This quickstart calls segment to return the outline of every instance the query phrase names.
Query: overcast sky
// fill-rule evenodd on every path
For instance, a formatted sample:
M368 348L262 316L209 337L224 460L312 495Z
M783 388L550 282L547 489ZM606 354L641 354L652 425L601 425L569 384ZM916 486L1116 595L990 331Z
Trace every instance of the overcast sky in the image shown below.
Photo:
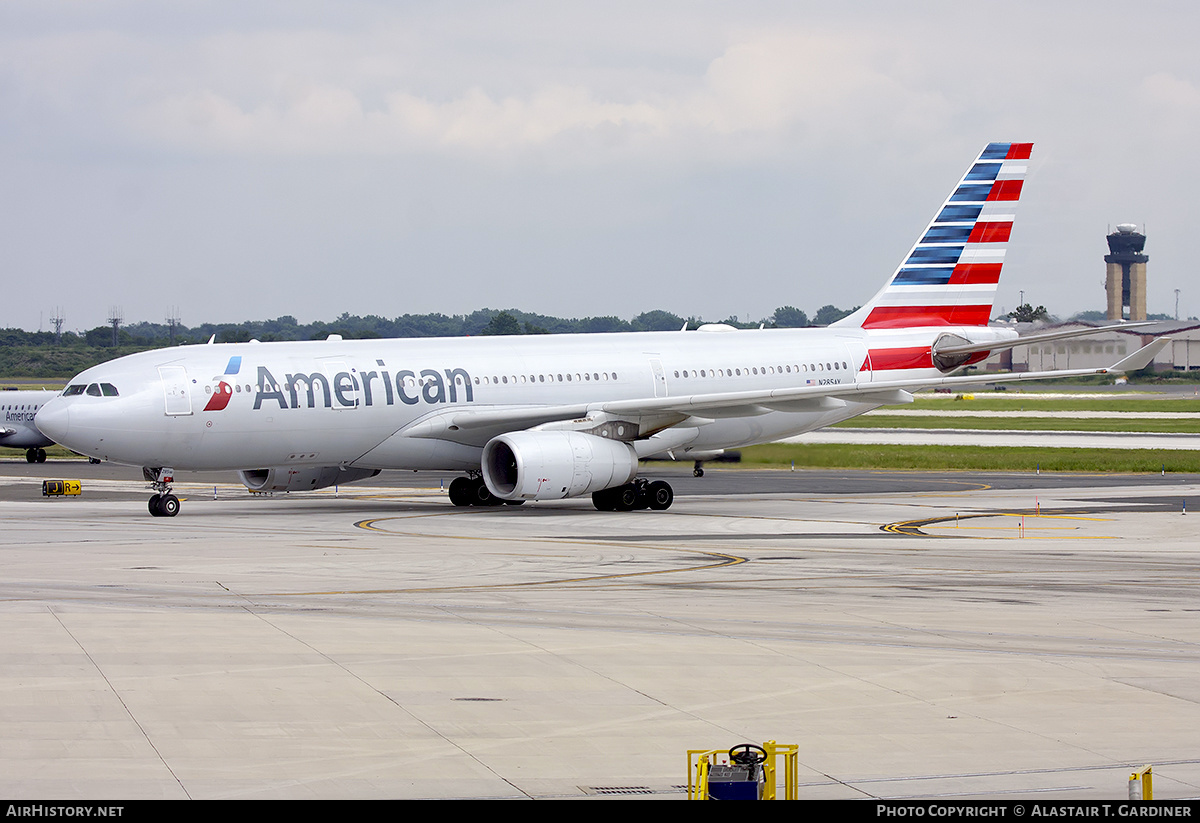
M99 326L117 306L128 322L179 315L187 325L292 315L303 322L351 314L458 313L505 306L562 316L633 315L656 308L711 319L760 319L781 305L853 307L867 300L889 276L976 153L990 140L1036 143L996 309L1025 300L1060 314L1104 307L1104 234L1120 221L1146 225L1150 312L1174 313L1177 288L1181 317L1200 313L1200 288L1191 251L1200 174L1200 7L1193 3L603 2L472 2L0 0L0 325L36 329L62 310L69 330Z

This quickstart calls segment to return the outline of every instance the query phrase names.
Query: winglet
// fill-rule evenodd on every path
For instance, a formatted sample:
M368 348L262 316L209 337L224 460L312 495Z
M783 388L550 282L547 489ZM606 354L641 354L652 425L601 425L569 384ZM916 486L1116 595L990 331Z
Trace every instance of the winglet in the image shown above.
M1139 370L1149 365L1154 358L1172 339L1168 337L1158 337L1148 344L1105 370L1107 372L1129 372Z

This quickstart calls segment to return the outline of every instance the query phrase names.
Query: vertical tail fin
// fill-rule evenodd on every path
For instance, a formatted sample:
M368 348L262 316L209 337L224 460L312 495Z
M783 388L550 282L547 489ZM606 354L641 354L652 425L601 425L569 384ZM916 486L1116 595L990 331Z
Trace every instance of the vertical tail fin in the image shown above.
M1033 143L990 143L960 181L887 284L867 304L835 325L868 328L908 328L938 326L985 326L989 321L1007 244Z

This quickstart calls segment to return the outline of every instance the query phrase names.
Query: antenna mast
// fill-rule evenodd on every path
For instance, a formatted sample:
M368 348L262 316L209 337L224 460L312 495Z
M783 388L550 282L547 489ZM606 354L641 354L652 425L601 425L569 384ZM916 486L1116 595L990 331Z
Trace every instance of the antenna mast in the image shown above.
M123 321L123 314L121 308L117 306L111 307L107 321L112 327L112 346L116 348L119 344L119 328Z

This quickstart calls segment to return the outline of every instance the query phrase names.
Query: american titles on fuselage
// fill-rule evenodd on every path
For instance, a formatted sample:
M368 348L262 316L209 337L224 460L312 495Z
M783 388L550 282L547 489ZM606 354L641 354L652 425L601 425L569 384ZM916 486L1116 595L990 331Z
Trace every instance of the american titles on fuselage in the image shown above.
M393 378L387 370L374 371L320 370L307 373L286 373L281 384L265 365L257 366L257 381L253 408L258 411L266 403L275 402L280 409L315 408L320 405L326 408L340 407L345 408L379 405L382 391L382 405L393 406L397 401L406 405L451 403L461 402L472 402L474 398L471 376L462 368L448 368L441 372L431 369L398 371ZM216 391L227 393L232 391L228 384L220 382Z
M475 386L576 382L605 382L617 380L617 373L503 375L474 377L464 368L401 370L393 375L385 368L375 371L346 370L340 361L342 369L335 371L331 368L309 372L285 373L282 383L264 364L257 366L256 386L246 385L245 392L254 394L253 409L272 408L284 409L315 408L354 408L359 406L436 404L475 402ZM242 386L214 378L215 386L206 386L206 392L216 392L204 410L217 411L224 409L233 393L242 391ZM793 372L793 365L729 369L712 369L711 377L751 376ZM848 362L812 364L812 371L849 370ZM843 382L843 377L825 377L804 381L811 385L835 385ZM675 378L707 376L706 370L675 371ZM810 366L797 364L794 372L809 371Z

